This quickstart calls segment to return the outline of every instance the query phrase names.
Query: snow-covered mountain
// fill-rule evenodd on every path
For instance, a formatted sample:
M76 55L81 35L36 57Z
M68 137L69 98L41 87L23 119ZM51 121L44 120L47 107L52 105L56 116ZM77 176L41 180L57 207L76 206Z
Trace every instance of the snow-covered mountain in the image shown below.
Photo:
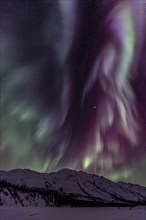
M85 207L90 206L125 206L146 205L146 189L145 187L133 184L121 182L115 183L101 176L102 177L92 174L88 174L82 171L76 171L68 169L63 169L57 172L51 173L39 173L34 171L28 170L16 169L18 170L6 171L0 171L0 205L23 206L81 206Z

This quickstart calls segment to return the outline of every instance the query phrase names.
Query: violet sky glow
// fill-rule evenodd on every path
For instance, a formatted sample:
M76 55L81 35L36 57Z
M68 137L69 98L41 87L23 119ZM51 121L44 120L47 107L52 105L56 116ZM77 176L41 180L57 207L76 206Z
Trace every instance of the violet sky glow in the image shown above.
M81 1L73 0L58 0L34 1L1 0L1 7L2 18L1 25L1 126L1 169L28 168L42 172L50 172L65 167L78 170L83 170L105 176L115 181L122 180L146 185L145 171L146 159L146 94L145 89L146 79L145 56L145 28L146 4L145 0L107 0L95 1L85 0Z

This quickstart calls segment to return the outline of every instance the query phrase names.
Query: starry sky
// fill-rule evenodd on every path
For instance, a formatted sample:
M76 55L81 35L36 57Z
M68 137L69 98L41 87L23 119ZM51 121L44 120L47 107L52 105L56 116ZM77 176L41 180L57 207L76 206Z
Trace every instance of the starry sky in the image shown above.
M52 172L65 167L77 170L82 170L104 176L114 181L123 181L146 185L146 92L145 88L146 82L145 52L146 43L145 20L146 4L145 0L84 0L80 1L74 0L45 0L41 1L19 0L2 0L0 4L1 22L1 41L0 74L1 82L0 87L1 121L0 125L1 133L0 164L0 169L8 170L18 168L29 168L41 172Z

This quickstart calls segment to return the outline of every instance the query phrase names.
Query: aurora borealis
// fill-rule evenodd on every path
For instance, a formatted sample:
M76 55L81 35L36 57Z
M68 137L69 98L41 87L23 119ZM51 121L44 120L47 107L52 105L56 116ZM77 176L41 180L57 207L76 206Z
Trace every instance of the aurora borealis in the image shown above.
M68 0L46 0L42 1L20 0L1 0L1 7L1 80L0 93L1 111L1 129L0 168L7 170L17 168L28 168L42 172L49 172L66 167L78 170L83 170L105 176L115 181L121 180L146 185L146 102L146 69L145 64L146 52L145 21L146 11L145 0Z

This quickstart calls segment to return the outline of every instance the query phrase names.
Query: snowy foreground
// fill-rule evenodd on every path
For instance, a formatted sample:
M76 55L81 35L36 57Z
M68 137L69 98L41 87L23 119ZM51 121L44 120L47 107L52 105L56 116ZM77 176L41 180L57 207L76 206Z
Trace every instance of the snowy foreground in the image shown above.
M139 206L137 207L119 207L121 208L115 207L91 208L65 208L35 207L0 207L0 220L53 220L146 220L146 207Z

